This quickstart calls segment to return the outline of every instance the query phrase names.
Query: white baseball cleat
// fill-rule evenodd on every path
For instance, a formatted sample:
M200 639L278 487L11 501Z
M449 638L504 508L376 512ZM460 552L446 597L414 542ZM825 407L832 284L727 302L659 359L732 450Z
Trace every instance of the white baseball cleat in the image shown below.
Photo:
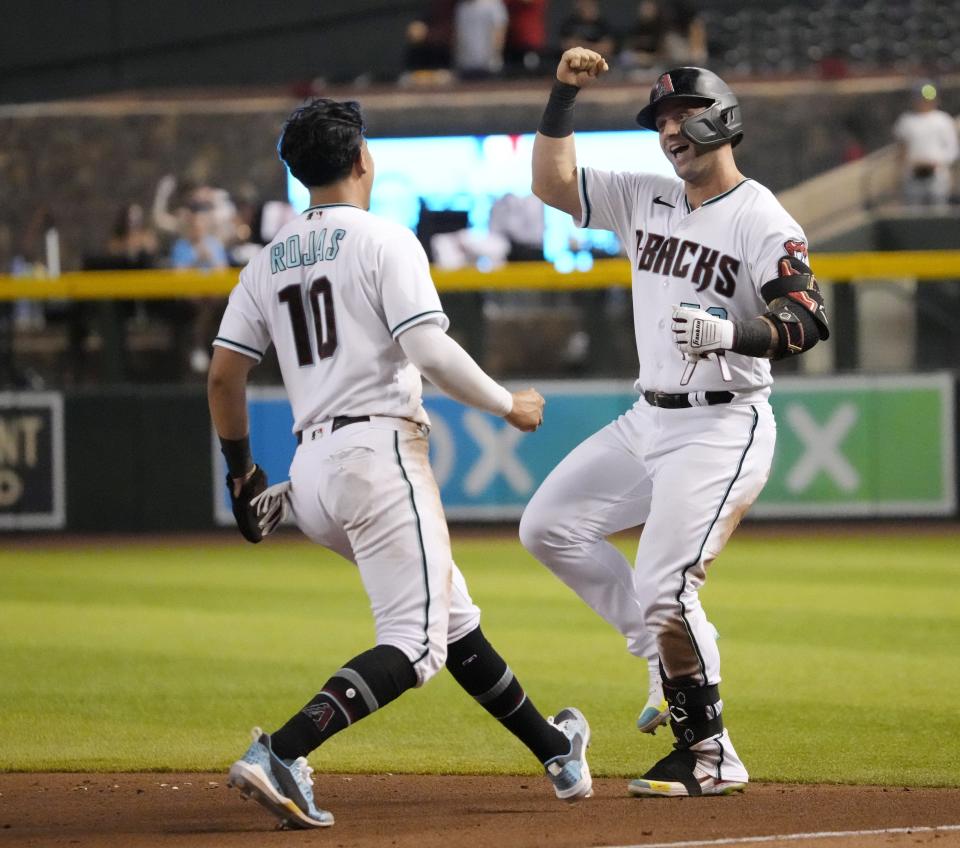
M559 799L571 802L590 797L592 793L592 779L586 759L586 753L590 739L590 730L588 722L578 709L571 707L562 710L548 721L559 729L570 741L570 750L567 754L555 757L544 764L547 775L553 784L556 795Z

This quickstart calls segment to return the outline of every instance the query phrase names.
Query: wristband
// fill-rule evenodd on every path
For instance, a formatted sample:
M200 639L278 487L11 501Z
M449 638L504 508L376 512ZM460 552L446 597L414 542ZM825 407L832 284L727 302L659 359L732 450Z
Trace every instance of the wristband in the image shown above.
M242 478L252 469L253 463L250 448L249 437L246 436L240 439L234 440L220 438L221 451L226 461L229 474L232 478Z
M769 324L762 318L755 318L750 320L734 321L734 341L730 349L734 352L753 357L765 357L769 355L774 345Z
M565 83L555 80L538 129L542 135L554 138L563 138L569 136L573 133L573 111L575 99L580 90L578 86Z

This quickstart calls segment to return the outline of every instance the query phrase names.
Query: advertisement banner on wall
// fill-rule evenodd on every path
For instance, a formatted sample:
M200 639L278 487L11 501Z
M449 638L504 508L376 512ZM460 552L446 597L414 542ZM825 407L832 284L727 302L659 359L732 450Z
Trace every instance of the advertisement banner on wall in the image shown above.
M494 416L468 408L439 393L425 393L424 404L431 421L430 443L431 461L449 519L456 520L497 520L518 518L530 496L554 466L573 447L628 408L636 398L630 383L618 381L549 382L539 387L548 402L550 419L558 422L556 427L545 427L535 434L522 434ZM255 461L262 465L271 483L286 479L296 446L291 409L281 388L251 388L248 392L251 446ZM217 524L230 525L234 523L225 484L226 469L216 437L212 434L215 513Z
M0 392L0 530L59 529L65 525L65 492L63 402L61 394L51 392Z
M776 453L771 476L751 515L777 517L817 516L821 517L930 516L955 514L957 507L954 380L951 374L777 380L771 401L778 424Z
M770 480L750 515L754 517L842 517L950 515L956 512L954 385L950 374L901 377L781 378L771 400L778 422L777 448ZM495 417L465 407L440 394L428 394L423 401L431 419L431 458L448 517L454 520L517 520L533 492L555 465L579 443L637 402L631 383L616 381L553 382L538 385L547 400L546 425L535 434L522 434ZM250 390L251 439L255 456L274 483L285 478L295 449L290 410L282 389ZM233 521L224 483L225 468L214 438L215 512L219 524Z

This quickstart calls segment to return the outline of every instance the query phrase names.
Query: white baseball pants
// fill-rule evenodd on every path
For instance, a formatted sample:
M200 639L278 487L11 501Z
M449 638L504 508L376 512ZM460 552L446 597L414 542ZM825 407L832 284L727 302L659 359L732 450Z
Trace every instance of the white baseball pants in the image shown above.
M668 679L706 685L720 682L719 654L712 629L697 596L708 569L764 486L771 468L776 430L772 411L767 401L677 409L654 408L641 398L632 409L576 447L550 474L532 498L521 519L520 532L523 545L627 639L628 651L638 656L650 656L653 639ZM606 539L610 534L644 524L634 568Z
M448 642L460 639L479 625L480 610L471 600L463 577L452 558L449 535L439 493L429 462L427 429L404 419L374 417L370 422L354 423L331 432L330 422L305 430L291 466L291 511L300 529L312 540L336 552L357 565L375 620L377 644L391 644L411 659L420 686L444 666Z

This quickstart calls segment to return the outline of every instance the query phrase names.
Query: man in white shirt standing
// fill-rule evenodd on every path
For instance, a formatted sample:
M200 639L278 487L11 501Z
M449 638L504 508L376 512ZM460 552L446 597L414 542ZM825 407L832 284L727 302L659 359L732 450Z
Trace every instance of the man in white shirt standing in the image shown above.
M942 209L948 205L953 183L951 169L960 154L957 125L953 117L938 108L938 94L935 85L930 81L919 84L914 90L912 110L901 114L894 126L893 133L898 142L903 174L904 199L911 205L924 205Z
M454 18L454 39L453 62L456 72L461 79L483 79L499 74L503 67L503 56L508 20L508 14L502 0L462 0L457 5Z
M229 783L265 806L289 828L331 826L334 816L315 806L307 755L333 735L429 679L445 664L459 684L530 749L543 765L559 798L573 801L590 795L592 784L585 757L590 730L580 710L565 708L550 722L538 712L507 665L480 631L480 614L453 559L444 513L428 456L429 420L421 402L421 373L454 399L499 416L524 433L542 424L544 399L533 389L512 393L492 380L446 332L448 325L422 247L410 230L368 213L374 170L358 103L319 99L295 111L284 126L279 151L289 170L311 190L311 208L284 227L239 275L216 338L208 382L209 407L228 467L227 483L240 531L253 543L274 529L287 505L304 535L357 565L376 623L376 646L344 663L301 710L271 735L256 729L250 749L230 769ZM248 373L274 343L299 442L288 482L266 489L265 475L251 459L245 391Z

